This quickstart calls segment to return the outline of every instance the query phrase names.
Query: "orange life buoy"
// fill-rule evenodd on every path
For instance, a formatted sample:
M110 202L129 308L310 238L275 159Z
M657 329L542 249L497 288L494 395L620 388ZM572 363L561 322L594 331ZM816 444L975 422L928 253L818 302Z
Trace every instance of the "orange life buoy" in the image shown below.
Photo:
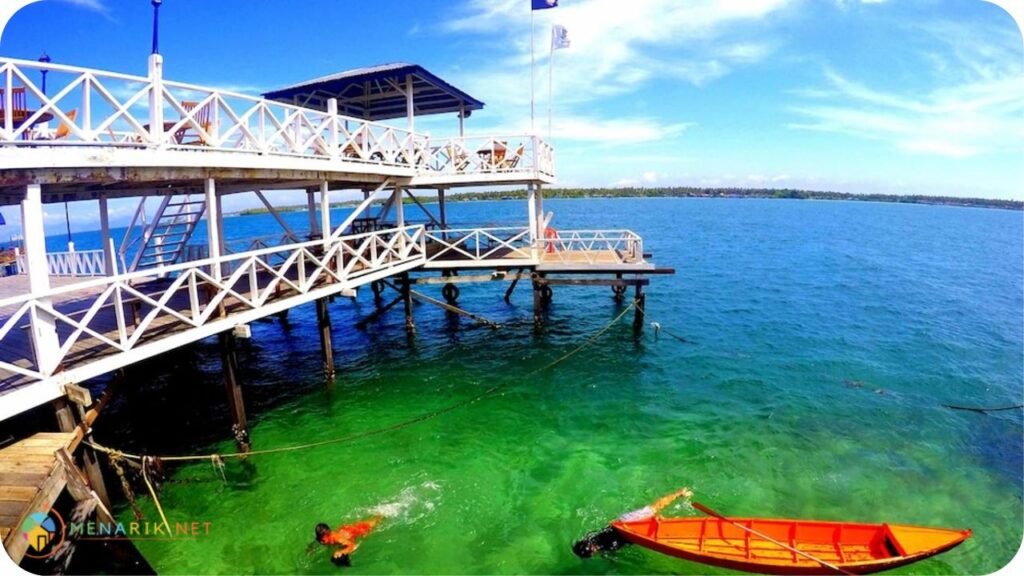
M546 253L552 253L556 252L555 240L560 238L558 231L552 227L547 227L544 232L544 236L547 241L546 244Z

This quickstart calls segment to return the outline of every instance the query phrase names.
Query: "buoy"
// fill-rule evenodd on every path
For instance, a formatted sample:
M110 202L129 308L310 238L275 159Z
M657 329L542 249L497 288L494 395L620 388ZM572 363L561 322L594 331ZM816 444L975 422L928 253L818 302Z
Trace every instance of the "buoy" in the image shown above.
M560 238L558 231L552 227L547 227L544 232L544 236L547 241L546 252L549 253L555 253L556 249L554 241L555 240Z

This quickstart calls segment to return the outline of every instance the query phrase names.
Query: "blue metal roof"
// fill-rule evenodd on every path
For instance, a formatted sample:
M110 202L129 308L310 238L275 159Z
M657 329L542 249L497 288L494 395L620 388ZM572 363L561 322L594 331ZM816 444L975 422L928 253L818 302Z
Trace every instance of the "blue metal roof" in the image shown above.
M339 113L369 120L381 120L405 117L407 113L405 91L408 76L413 79L414 111L416 116L464 111L467 117L471 111L483 109L484 103L472 97L418 65L406 63L394 63L351 70L311 80L265 93L264 98L326 111L327 99L337 98Z

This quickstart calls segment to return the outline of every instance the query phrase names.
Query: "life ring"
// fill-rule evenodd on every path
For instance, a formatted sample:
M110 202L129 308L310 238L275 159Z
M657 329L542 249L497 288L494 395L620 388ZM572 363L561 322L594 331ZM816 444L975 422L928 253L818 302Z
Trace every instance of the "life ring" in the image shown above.
M446 283L442 289L442 294L446 301L450 304L454 304L457 302L460 292L459 288L454 284L450 283Z
M556 248L554 241L560 238L558 231L552 227L547 227L544 231L544 236L546 240L546 253L556 253Z

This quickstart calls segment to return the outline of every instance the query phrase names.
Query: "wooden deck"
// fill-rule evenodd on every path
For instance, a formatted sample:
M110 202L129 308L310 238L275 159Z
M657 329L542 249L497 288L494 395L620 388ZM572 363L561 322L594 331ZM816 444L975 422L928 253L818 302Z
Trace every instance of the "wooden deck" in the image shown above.
M8 554L16 564L20 563L28 548L28 541L22 537L21 526L30 513L40 512L47 513L67 483L65 471L55 454L62 449L73 450L79 438L75 432L61 433L39 433L0 449L0 537Z

